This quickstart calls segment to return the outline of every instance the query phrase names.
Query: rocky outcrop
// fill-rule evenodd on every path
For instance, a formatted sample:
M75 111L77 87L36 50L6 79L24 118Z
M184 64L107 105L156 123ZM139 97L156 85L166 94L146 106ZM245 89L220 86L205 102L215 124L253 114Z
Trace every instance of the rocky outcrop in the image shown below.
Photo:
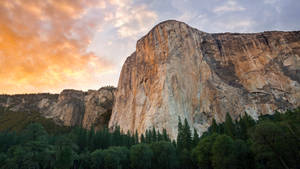
M59 96L60 95L56 94L43 93L41 94L28 94L8 95L0 95L0 106L5 108L7 110L18 112L22 111L23 112L44 112L46 111L55 104Z
M84 114L85 114L85 104L84 99L86 95L86 93L81 91L71 90L63 90L60 94L56 103L52 106L46 111L45 112L41 112L46 118L50 118L54 119L57 123L60 123L65 126L74 126L76 125L81 126Z
M105 87L98 90L90 90L86 92L75 90L69 90L71 89L64 90L59 94L35 94L13 95L0 95L0 106L3 107L7 110L17 112L39 112L44 117L53 119L56 123L61 125L68 126L81 126L85 128L89 128L93 125L97 129L107 127L111 113L114 100L114 94L116 89L112 87Z
M184 23L175 21L167 21L157 25L145 36L137 42L136 51L128 58L123 66L119 81L115 104L109 124L110 129L118 125L124 131L137 131L141 133L153 126L159 129L166 128L171 137L176 138L178 117L186 118L191 126L201 133L207 129L214 117L219 122L224 120L227 111L234 119L246 113L256 118L261 114L272 114L275 110L282 111L300 106L300 31L288 32L268 32L247 34L227 33L209 34L190 27Z
M108 127L108 123L111 115L113 105L115 98L115 93L116 89L114 88L102 88L101 90L95 91L90 90L84 99L85 105L85 113L84 115L82 124L84 128L89 128L93 125L96 129L100 129L104 127Z

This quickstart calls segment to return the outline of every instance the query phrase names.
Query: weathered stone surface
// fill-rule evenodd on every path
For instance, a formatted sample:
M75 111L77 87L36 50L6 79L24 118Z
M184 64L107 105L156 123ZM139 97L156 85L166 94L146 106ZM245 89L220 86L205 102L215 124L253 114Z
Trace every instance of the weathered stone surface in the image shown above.
M35 94L13 95L0 95L0 106L5 108L8 110L18 112L39 112L44 117L53 119L57 124L68 126L81 126L85 128L90 128L93 124L96 129L102 128L108 125L109 120L114 100L114 94L116 89L112 87L105 87L98 90L90 90L86 92L75 90L68 89L63 91L59 94Z
M166 128L172 138L176 138L177 132L178 115L182 119L186 118L191 126L201 133L207 129L213 117L219 122L224 120L227 111L235 118L246 113L256 118L261 114L272 114L275 110L282 111L300 106L300 32L268 32L248 34L227 33L211 34L200 31L190 27L184 23L175 21L167 21L157 25L145 36L137 42L136 51L128 58L123 66L119 81L115 104L109 124L110 129L119 125L123 131L137 131L141 133L153 126L159 129Z
M9 95L0 95L0 106L5 108L11 111L16 111L16 112L20 111L27 112L44 112L52 106L57 100L59 96L58 94L53 94L43 93L41 94L29 94Z
M96 91L90 90L84 99L85 99L85 112L82 124L84 128L89 128L93 125L96 130L101 128L108 127L108 124L111 114L114 101L115 88L101 88L100 90Z
M56 122L61 123L65 126L73 126L77 125L81 126L83 117L85 112L85 108L84 97L87 94L81 91L71 90L63 90L60 94L56 103L48 109L45 113L41 112L45 115L46 118L51 118L55 120Z

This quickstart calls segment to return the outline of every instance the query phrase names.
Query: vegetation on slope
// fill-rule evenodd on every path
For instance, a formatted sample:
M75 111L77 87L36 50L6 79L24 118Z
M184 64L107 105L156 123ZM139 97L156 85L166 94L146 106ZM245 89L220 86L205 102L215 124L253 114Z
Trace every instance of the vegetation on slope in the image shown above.
M7 131L12 131L19 132L26 128L29 124L34 123L38 123L42 125L45 130L49 133L60 133L69 131L70 129L66 127L57 125L52 119L48 119L44 117L41 116L40 113L34 112L20 112L6 111L4 107L0 107L0 132Z
M228 114L224 123L218 124L214 121L209 129L199 138L196 131L192 133L186 120L183 121L179 120L178 127L178 138L172 142L169 138L166 131L160 132L154 128L149 130L138 139L137 133L132 134L128 133L126 134L122 133L118 127L111 133L106 129L95 132L93 128L89 131L81 128L75 128L71 131L67 133L55 133L49 134L41 124L37 123L30 123L24 131L17 133L8 131L0 133L0 168L8 169L19 168L47 168L67 169L69 168L94 169L193 169L200 168L213 169L262 169L266 168L279 169L284 168L286 169L299 168L300 164L300 142L299 137L300 133L300 108L292 111L288 111L283 114L277 112L273 115L261 116L258 121L254 121L250 116L246 115L234 122Z

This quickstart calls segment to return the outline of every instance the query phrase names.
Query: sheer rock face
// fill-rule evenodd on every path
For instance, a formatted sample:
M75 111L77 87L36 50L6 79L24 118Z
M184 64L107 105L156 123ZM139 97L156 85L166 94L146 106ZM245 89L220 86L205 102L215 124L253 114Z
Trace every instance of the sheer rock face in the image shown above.
M166 128L171 137L175 139L177 132L178 116L182 119L186 118L191 126L201 133L207 129L214 117L219 122L225 119L226 112L230 113L234 119L246 113L256 118L261 114L272 114L275 110L282 111L300 106L300 32L270 32L247 34L228 33L210 34L194 29L183 23L175 21L167 21L156 26L145 36L137 42L136 51L128 58L123 66L119 81L115 104L109 124L110 129L119 125L123 131L137 131L141 133L153 126L160 130Z
M0 95L0 106L8 110L18 112L39 112L44 117L53 119L57 124L68 126L81 126L85 128L89 128L93 125L97 129L107 126L111 112L114 100L114 94L116 89L111 87L107 87L97 90L90 90L86 92L75 90L64 90L59 94L37 94L15 95Z

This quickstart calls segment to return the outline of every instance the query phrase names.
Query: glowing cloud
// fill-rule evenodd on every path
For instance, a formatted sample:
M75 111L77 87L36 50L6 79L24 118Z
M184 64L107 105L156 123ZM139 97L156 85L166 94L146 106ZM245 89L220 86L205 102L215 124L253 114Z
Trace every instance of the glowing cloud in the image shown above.
M86 89L90 87L94 87L100 79L95 78L100 74L112 70L112 65L102 58L91 53L87 53L86 49L90 42L94 31L98 29L99 24L91 17L89 13L92 8L101 8L105 7L105 3L99 3L99 1L86 0L24 0L0 0L0 7L0 93L20 93L43 92L58 92L64 88L69 88Z

